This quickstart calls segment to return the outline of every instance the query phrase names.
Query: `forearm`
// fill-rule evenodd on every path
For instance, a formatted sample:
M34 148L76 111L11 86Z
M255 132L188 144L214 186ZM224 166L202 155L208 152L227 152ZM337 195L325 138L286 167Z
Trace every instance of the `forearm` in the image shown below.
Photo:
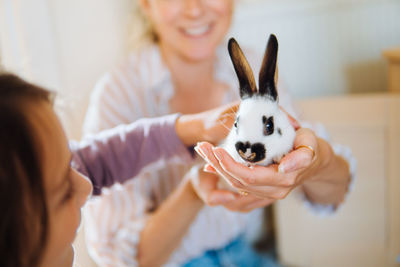
M140 266L160 266L165 262L180 243L197 214L203 206L203 202L199 199L193 190L189 181L180 184L182 185L174 191L174 192L157 210L147 223L141 234L141 240L139 244L139 249L138 260Z
M314 166L319 166L318 169L312 168L307 172L303 174L307 176L306 182L303 183L302 188L307 198L314 203L325 204L333 204L337 206L342 202L346 193L347 192L350 178L349 165L343 158L335 154L334 153L331 147L325 140L318 138L319 153L317 160L322 162L314 162Z
M152 163L156 162L162 158L167 159L178 157L189 160L192 159L189 151L183 144L175 132L175 126L177 115L164 116L164 117L148 119L142 119L128 125L124 125L108 130L87 138L79 143L70 143L73 154L73 160L78 170L90 178L94 186L94 194L100 194L101 188L106 186L110 186L117 182L123 183L128 179L134 177L145 167Z

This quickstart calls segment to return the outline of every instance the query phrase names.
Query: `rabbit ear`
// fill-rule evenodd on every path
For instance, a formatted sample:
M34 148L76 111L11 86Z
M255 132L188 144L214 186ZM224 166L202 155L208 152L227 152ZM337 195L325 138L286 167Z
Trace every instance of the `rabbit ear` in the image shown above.
M265 95L270 96L275 102L277 99L277 91L275 81L275 75L277 58L278 48L278 43L277 39L275 35L271 34L268 42L261 68L259 75L259 95Z
M245 57L241 49L235 39L231 38L229 41L228 46L229 53L237 75L239 80L240 88L240 97L243 98L247 96L251 96L256 93L257 89L253 73L248 62Z

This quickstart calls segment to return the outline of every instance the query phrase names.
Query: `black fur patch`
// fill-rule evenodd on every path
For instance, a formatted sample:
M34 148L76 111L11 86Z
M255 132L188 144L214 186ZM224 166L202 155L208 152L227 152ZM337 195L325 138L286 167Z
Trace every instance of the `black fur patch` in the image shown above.
M264 144L260 143L256 143L251 146L251 151L257 154L253 162L257 162L262 160L264 159L266 154L266 150Z
M281 135L282 135L282 132L280 128L278 128L278 134Z
M244 143L242 142L237 142L235 145L235 147L237 151L239 154L240 156L240 151L243 153L245 153L249 147L251 152L251 153L255 153L255 157L251 159L244 158L242 157L244 160L254 163L260 161L264 159L266 155L266 151L265 146L261 143L250 144L249 142Z

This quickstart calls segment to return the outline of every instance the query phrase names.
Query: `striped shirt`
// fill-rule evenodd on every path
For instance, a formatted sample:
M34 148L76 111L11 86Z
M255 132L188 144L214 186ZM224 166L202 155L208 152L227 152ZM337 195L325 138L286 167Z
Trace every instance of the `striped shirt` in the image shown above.
M99 266L137 266L137 248L140 241L140 234L152 213L172 192L178 185L193 162L183 160L172 163L160 162L150 170L142 172L139 176L123 185L117 185L104 191L102 196L92 201L85 207L85 231L89 252ZM162 61L158 46L152 46L138 53L131 54L128 60L101 78L95 87L90 103L84 126L85 133L92 133L115 126L122 123L128 123L143 117L154 117L171 113L169 102L174 94L174 90L169 71ZM262 210L258 209L246 214L230 211L222 207L211 207L205 206L194 220L179 246L170 257L164 266L178 266L194 258L202 255L206 250L222 248L248 229L256 229L261 221ZM216 69L216 78L228 86L221 105L238 99L238 82L227 52L222 48L217 51ZM293 106L289 96L285 91L279 89L280 105L284 107L289 113L294 114ZM249 61L255 70L261 63L261 58L252 57L250 53L245 53Z

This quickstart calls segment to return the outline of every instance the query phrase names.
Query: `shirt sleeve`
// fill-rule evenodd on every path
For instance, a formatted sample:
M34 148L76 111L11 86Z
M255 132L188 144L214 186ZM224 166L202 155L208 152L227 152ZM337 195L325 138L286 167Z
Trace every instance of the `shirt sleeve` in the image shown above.
M147 166L160 160L170 160L179 159L190 160L192 156L188 149L184 145L179 138L175 130L175 122L179 115L175 114L157 118L152 118L142 119L128 125L122 125L112 129L107 130L95 135L88 136L80 142L71 142L70 147L73 154L73 166L80 172L88 177L93 182L93 191L94 195L99 195L102 188L110 186L117 182L122 183L128 179L137 175Z
M148 185L151 180L151 175L148 173L143 173L136 179L129 182L122 187L116 186L110 189L105 189L101 197L95 197L90 200L85 207L85 231L87 247L91 256L99 267L130 266L138 266L137 256L141 233L152 213L153 200L151 198L151 189Z

